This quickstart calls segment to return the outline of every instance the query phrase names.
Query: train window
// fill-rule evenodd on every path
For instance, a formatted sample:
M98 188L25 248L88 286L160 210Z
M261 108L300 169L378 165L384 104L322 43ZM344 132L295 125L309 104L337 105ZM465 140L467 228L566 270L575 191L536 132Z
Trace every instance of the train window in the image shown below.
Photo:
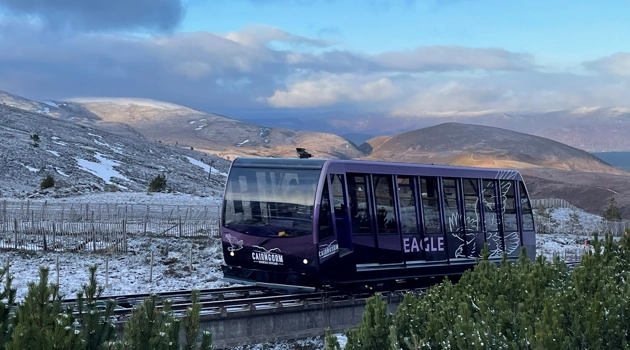
M398 184L398 194L400 205L400 215L402 230L403 233L418 233L418 230L416 201L414 191L414 185L411 177L398 176L397 180Z
M373 175L374 192L374 196L376 204L376 213L378 233L397 233L397 223L395 211L393 192L393 185L392 176L388 175Z
M433 177L423 178L421 178L422 206L423 210L424 233L441 233L440 214L440 207L438 193L438 183L437 178Z
M503 223L503 227L506 235L510 232L518 231L517 209L516 206L515 190L514 181L508 180L501 180L500 182L502 198Z
M333 236L333 224L331 210L330 199L330 195L327 182L325 182L323 188L319 214L319 239L320 241L329 237Z
M444 178L442 184L443 182L443 195L445 216L448 232L457 232L461 230L461 220L459 211L458 207L458 203L457 184L456 179L448 179Z
M534 230L534 225L533 214L530 200L524 184L524 183L519 181L520 193L521 208L522 216L523 230Z
M463 179L463 185L465 208L465 224L467 229L471 231L480 231L479 212L479 184L477 179Z
M350 209L352 224L352 230L353 234L371 234L370 213L367 199L365 175L348 175L348 190L350 198Z
M497 209L497 181L493 180L483 180L482 185L483 210L486 239L491 256L492 257L500 257L503 249L503 238L500 236L499 225L501 219L500 214Z
M228 228L251 235L266 237L288 237L311 234L313 229L312 221L314 201L320 170L245 168L234 167L230 173L225 198L225 210L223 224Z
M331 187L333 198L333 205L336 217L341 217L345 214L344 212L345 208L343 208L344 204L344 196L343 185L342 181L343 175L335 174L331 174L330 176L332 188Z

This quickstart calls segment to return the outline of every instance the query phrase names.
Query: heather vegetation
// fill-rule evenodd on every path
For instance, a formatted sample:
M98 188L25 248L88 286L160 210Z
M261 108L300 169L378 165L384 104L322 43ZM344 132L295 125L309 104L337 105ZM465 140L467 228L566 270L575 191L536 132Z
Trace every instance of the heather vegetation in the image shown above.
M541 255L532 263L523 253L517 262L510 262L505 257L499 265L489 260L487 248L474 270L466 272L458 283L454 284L447 280L431 288L422 296L407 294L394 314L387 313L385 301L378 295L369 299L361 324L347 333L348 341L345 350L418 349L433 349L437 348L466 349L630 349L630 336L627 328L630 323L630 287L626 282L630 277L630 238L626 234L617 242L608 234L602 242L595 234L592 244L594 249L584 255L581 263L571 272L565 263L559 260L548 261ZM335 343L328 340L326 349L334 349Z

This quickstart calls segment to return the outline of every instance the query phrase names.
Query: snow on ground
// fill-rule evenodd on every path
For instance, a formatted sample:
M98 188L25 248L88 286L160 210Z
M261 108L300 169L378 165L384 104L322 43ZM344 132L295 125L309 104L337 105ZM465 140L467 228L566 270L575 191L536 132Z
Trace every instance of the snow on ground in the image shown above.
M87 268L91 265L98 265L97 275L99 282L104 286L108 281L104 295L116 295L197 289L220 288L229 285L223 281L220 266L222 261L221 246L218 240L209 238L197 239L130 237L128 241L128 253L95 254L85 253L26 252L8 251L3 253L3 264L9 263L11 275L15 278L13 284L17 289L17 297L21 300L27 292L29 281L38 282L39 266L49 267L49 283L56 283L58 278L61 293L68 298L74 298L82 285L88 282L89 272ZM153 266L151 278L151 253L153 253ZM59 277L56 272L57 260L59 265ZM192 270L190 269L192 251ZM106 278L106 264L108 273Z
M191 157L187 156L186 157L190 163L198 166L202 168L207 172L210 171L210 165L204 163ZM212 173L216 174L217 173L223 176L227 177L228 175L227 173L219 171L219 170L213 167L212 168Z
M10 251L3 252L0 263L4 264L8 261L11 274L14 278L14 285L18 290L18 298L22 299L27 291L29 281L37 281L39 265L50 268L49 283L57 283L56 267L57 258L59 262L59 282L61 293L70 298L76 297L76 293L88 280L88 267L94 264L98 265L97 275L100 283L108 283L105 289L105 295L114 295L225 287L230 284L223 282L221 273L222 255L220 241L209 238L185 238L130 236L128 242L128 253L93 254L89 253L24 252ZM187 194L165 193L146 193L114 192L89 194L75 197L44 199L49 202L82 203L119 203L160 205L166 203L173 205L220 205L221 197L201 197ZM591 238L585 233L574 234L554 233L554 234L537 234L537 253L551 259L555 253L570 259L581 254L590 247L584 241ZM267 349L274 350L297 349L321 349L323 345L323 337L271 344L257 344L236 348L242 350ZM584 226L601 222L601 217L577 211ZM556 209L553 213L554 219L567 221L572 210L566 209ZM152 277L150 282L150 271L151 251L154 259ZM347 341L343 335L338 334L338 338L343 347ZM108 276L106 280L106 260L108 265ZM192 270L190 269L192 253Z
M100 153L96 152L95 157L100 162L97 163L78 158L76 158L78 165L81 169L89 172L99 177L104 180L108 184L112 184L111 179L113 176L126 181L131 182L130 180L120 173L113 168L121 164L116 161L106 158Z

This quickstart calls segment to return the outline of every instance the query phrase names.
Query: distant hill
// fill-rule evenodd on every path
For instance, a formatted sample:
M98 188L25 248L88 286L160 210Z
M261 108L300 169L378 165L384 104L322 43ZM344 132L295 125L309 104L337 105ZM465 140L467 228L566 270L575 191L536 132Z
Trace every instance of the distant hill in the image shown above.
M0 178L0 197L27 198L50 196L62 197L102 191L146 191L150 182L160 173L167 177L167 190L204 195L217 195L222 192L229 163L221 158L200 152L148 141L141 138L115 135L99 129L72 123L46 115L0 104ZM40 190L41 181L49 174L55 179L55 188ZM212 162L214 175L208 180L209 162Z
M396 159L403 162L434 163L454 165L521 168L539 167L605 173L623 174L623 172L615 168L593 155L586 152L549 139L499 128L477 125L457 123L444 123L439 125L407 132L388 137L382 136L367 141L361 148L365 151L370 151L370 158L381 159Z
M347 159L359 157L364 155L354 144L337 135L317 132L299 131L282 128L270 128L216 114L203 112L177 105L154 100L121 98L83 98L70 100L60 108L85 115L85 121L90 121L94 126L126 136L131 130L150 140L157 140L182 147L189 147L231 159L240 155L283 157L296 157L295 147L305 147L317 157L330 157Z
M595 107L574 109L527 111L468 111L444 112L419 111L415 113L401 114L393 114L386 111L367 113L363 112L351 113L343 111L334 112L330 111L316 115L294 116L291 124L297 129L305 129L344 135L355 133L379 136L396 134L450 122L473 124L497 127L544 137L591 152L630 151L630 138L627 133L630 128L630 108ZM276 126L275 121L270 119L267 125ZM284 125L289 125L286 120Z
M370 153L367 159L394 160L405 162L503 168L514 168L519 170L524 176L532 198L562 198L585 210L601 215L607 205L610 198L614 197L619 204L625 218L630 219L630 174L614 167L589 153L549 139L499 128L459 123L444 123L439 125L416 130L390 136L382 136L371 139L361 146L362 150Z

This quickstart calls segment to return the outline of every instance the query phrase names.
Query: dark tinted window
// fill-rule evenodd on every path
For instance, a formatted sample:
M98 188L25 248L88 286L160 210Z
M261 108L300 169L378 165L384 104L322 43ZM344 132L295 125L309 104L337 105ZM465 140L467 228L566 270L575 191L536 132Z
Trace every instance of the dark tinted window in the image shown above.
M483 187L482 191L484 219L485 229L487 232L491 232L498 231L498 221L496 201L496 195L495 197L496 188L495 186L496 182L492 180L483 180Z
M333 224L331 210L330 200L328 186L326 181L322 193L322 197L320 205L319 218L319 239L320 241L333 235Z
M458 202L457 183L455 179L448 179L444 178L443 181L443 192L445 217L447 228L447 232L459 232L461 229L461 218L459 214L458 206Z
M514 181L504 180L500 181L501 189L500 187L502 201L503 221L503 226L506 233L518 230L518 226L517 213L515 193Z
M417 210L413 182L411 177L398 176L397 180L398 184L398 194L400 205L400 214L402 230L403 233L418 233L418 228L416 212Z
M422 203L423 213L423 218L425 233L441 233L440 216L440 207L438 193L438 185L437 178L430 177L432 178L421 178Z
M397 233L397 223L394 203L393 190L393 177L389 175L373 175L374 190L374 194L376 205L377 227L379 233Z
M312 221L315 196L320 170L312 170L244 168L233 167L230 173L226 189L223 224L229 228L242 233L258 236L268 236L287 237L312 234Z
M529 197L523 182L519 182L521 207L522 214L523 230L534 230L534 225L533 214L531 205Z
M365 179L365 175L348 175L348 190L350 198L350 211L352 223L352 230L353 234L371 234L371 229L369 209L367 198L367 191Z
M465 222L467 230L472 231L480 231L481 229L479 219L480 215L479 212L480 208L479 195L479 181L476 179L463 179L463 186L465 206Z

